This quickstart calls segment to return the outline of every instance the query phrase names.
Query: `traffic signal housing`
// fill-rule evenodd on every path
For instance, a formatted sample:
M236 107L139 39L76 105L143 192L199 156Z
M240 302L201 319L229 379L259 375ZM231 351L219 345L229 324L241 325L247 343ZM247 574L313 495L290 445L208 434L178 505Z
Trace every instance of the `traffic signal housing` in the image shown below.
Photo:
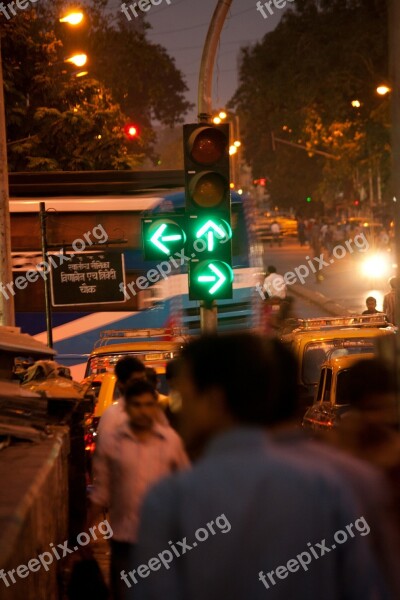
M232 285L233 279L231 242L232 236L231 219L230 171L229 148L229 124L212 125L208 124L190 124L184 126L183 136L184 142L185 187L188 249L191 259L189 267L189 297L193 300L211 301L215 299L232 299Z

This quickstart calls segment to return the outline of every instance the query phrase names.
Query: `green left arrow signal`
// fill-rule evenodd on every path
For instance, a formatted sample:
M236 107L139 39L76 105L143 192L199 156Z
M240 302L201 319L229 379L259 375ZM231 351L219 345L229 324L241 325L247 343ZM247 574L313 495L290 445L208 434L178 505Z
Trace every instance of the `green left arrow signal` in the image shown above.
M150 239L150 242L154 244L159 250L168 255L171 253L167 246L162 243L163 242L179 241L184 237L180 234L171 235L167 235L163 236L164 231L167 229L168 225L164 223L164 224L160 225Z
M213 286L208 290L209 294L213 295L225 282L227 278L225 276L213 263L208 263L208 269L215 275L204 275L198 276L198 283L211 283L215 282Z

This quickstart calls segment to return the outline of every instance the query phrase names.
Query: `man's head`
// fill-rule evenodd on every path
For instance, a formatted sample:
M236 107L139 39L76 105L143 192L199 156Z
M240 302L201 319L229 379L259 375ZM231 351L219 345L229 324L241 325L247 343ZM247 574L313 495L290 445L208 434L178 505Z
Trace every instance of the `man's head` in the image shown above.
M371 296L369 297L367 297L366 302L367 309L371 311L375 309L376 309L377 302L375 298Z
M146 379L153 387L156 391L158 388L159 383L158 379L158 376L156 370L152 367L145 367Z
M397 286L397 277L391 277L389 280L389 285L390 285L392 290L396 290Z
M253 425L264 426L267 420L269 395L275 395L275 375L271 366L270 346L259 337L247 333L222 336L214 335L205 336L189 343L182 351L178 382L178 389L182 397L182 433L187 444L191 447L199 446L215 435L236 425Z
M157 394L152 384L144 380L137 380L126 387L125 394L125 409L128 415L131 426L134 430L147 431L152 428L155 417L155 409L157 405Z
M117 378L117 383L120 391L124 396L125 390L129 384L137 380L144 380L146 376L146 372L145 367L140 360L133 356L124 356L119 360L115 366L115 374Z
M269 274L276 273L277 271L276 267L272 265L269 265L267 268L267 273Z
M393 374L384 362L377 358L360 360L348 370L345 392L348 403L354 407L362 410L386 408L391 404L394 406L395 400L396 382Z

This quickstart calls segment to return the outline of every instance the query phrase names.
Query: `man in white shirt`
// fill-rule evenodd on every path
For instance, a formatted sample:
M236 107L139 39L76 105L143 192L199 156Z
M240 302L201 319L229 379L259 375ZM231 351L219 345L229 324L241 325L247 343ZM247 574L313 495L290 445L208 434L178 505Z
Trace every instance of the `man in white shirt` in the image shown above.
M269 298L272 299L277 298L282 300L286 298L287 293L286 286L283 276L278 274L276 268L270 264L267 269L267 275L264 281L263 287Z

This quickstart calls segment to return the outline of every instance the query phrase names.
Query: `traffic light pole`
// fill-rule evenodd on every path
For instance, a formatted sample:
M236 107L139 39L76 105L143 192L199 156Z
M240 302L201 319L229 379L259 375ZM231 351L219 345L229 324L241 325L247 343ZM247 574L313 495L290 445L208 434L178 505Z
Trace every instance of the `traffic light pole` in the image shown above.
M198 99L198 116L199 122L209 122L211 117L212 109L212 90L213 72L216 54L221 32L227 15L233 0L218 0L217 5L212 17L208 31L204 47L202 56L199 76ZM216 332L217 328L217 307L216 302L207 303L203 300L200 304L200 312L201 332L206 333Z
M7 154L6 131L5 113L3 80L1 56L1 47L0 50L0 283L6 284L12 282L11 239L10 217L9 210L9 198L8 175ZM14 326L15 322L14 303L14 297L10 293L8 299L0 293L0 325Z

